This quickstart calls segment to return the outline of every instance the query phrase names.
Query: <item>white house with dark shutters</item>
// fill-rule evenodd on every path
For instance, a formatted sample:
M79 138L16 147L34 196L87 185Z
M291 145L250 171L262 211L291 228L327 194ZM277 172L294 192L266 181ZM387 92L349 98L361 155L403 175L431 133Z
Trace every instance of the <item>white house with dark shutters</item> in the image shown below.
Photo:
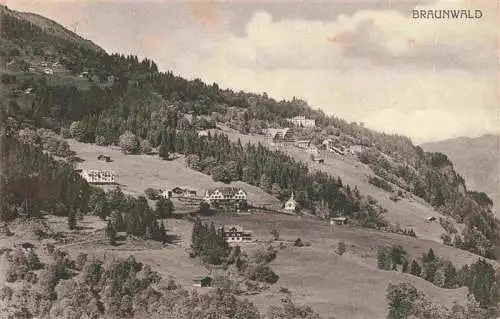
M229 243L240 243L251 242L252 240L252 231L244 230L241 226L237 225L226 225L228 226L220 227L219 230L223 230L224 239Z
M245 191L241 188L227 187L220 187L209 190L205 192L204 200L210 203L212 202L233 201L247 201L247 195Z
M80 174L88 183L103 184L111 184L115 183L115 181L116 173L110 170L104 170L92 169L90 170L82 170Z

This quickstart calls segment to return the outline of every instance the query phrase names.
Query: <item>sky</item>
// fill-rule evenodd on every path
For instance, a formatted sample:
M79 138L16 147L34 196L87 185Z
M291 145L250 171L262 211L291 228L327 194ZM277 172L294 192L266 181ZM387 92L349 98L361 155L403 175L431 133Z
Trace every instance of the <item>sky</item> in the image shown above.
M220 87L266 94L276 99L303 98L313 107L349 121L364 122L367 127L384 132L409 136L416 144L463 136L475 137L487 134L500 134L499 71L499 6L496 0L435 0L291 1L287 0L219 1L193 1L45 0L0 0L11 9L37 13L54 20L101 46L109 53L119 52L153 59L162 71L170 70L188 79L199 78L209 83L216 82ZM412 9L481 9L484 17L476 20L429 20L412 18Z

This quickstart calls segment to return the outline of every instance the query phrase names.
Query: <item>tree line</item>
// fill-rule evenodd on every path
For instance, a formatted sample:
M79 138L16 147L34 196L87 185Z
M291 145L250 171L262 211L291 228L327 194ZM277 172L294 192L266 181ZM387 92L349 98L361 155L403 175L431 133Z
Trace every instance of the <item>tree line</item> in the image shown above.
M412 260L402 246L396 245L389 247L380 247L377 254L378 269L400 271L404 273L408 273L428 281L441 288L454 289L460 287L467 287L470 293L474 298L480 308L484 309L493 314L497 314L499 310L500 294L499 286L500 282L500 278L492 264L488 263L485 259L480 258L474 263L469 265L467 264L458 269L454 266L452 262L437 256L431 248L419 258Z

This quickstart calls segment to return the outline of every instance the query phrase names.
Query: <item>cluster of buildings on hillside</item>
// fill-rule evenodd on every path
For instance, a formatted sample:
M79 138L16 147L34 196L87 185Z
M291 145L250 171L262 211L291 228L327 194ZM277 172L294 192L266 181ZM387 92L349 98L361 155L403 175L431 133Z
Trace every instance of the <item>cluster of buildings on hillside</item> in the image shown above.
M298 127L303 127L308 128L315 127L316 125L316 121L313 119L309 119L304 116L296 116L292 118L288 118L287 121L291 122L294 125Z
M319 145L314 145L311 139L297 140L294 133L295 133L293 128L269 128L265 133L266 142L270 145L283 147L284 146L294 146L303 150L306 152L315 156L315 160L321 160L316 158L316 155L320 154L321 149L334 154L342 156L351 155L355 155L364 149L361 145L355 145L348 147L340 146L339 141L331 138L324 139Z

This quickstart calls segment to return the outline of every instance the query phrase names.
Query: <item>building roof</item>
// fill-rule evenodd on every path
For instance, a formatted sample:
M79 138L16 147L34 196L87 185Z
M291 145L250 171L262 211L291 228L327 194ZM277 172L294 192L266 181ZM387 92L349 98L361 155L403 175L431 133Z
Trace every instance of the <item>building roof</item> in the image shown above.
M187 191L197 191L189 186L176 186L178 187L174 187L172 190L172 191L176 190Z
M211 285L211 284L213 280L210 276L201 276L193 278L193 283L198 284L196 283Z
M116 175L114 171L110 170L93 169L88 169L90 170L83 170L82 173L87 174L104 173L109 173L114 174Z
M252 231L244 230L243 227L242 227L238 225L223 225L218 228L220 231L223 227L225 232L232 231L248 233L252 233Z
M220 187L216 188L207 190L208 193L211 194L217 190L223 194L225 196L233 196L240 191L243 191L246 195L246 193L243 189L239 188L231 187Z
M291 128L281 128L277 129L275 128L271 128L267 130L267 136L273 139L283 139L292 132L290 129Z
M297 203L294 199L294 193L292 192L290 199L286 202L287 204L290 203L296 204Z
M333 219L331 220L338 221L344 221L348 218L344 217L335 217L330 219Z
M298 144L303 144L307 143L308 145L312 142L309 140L299 140L295 142Z
M233 230L233 229L237 231L242 232L243 230L244 229L240 226L238 225L226 225L222 227L225 229L223 230L230 231L228 230Z

